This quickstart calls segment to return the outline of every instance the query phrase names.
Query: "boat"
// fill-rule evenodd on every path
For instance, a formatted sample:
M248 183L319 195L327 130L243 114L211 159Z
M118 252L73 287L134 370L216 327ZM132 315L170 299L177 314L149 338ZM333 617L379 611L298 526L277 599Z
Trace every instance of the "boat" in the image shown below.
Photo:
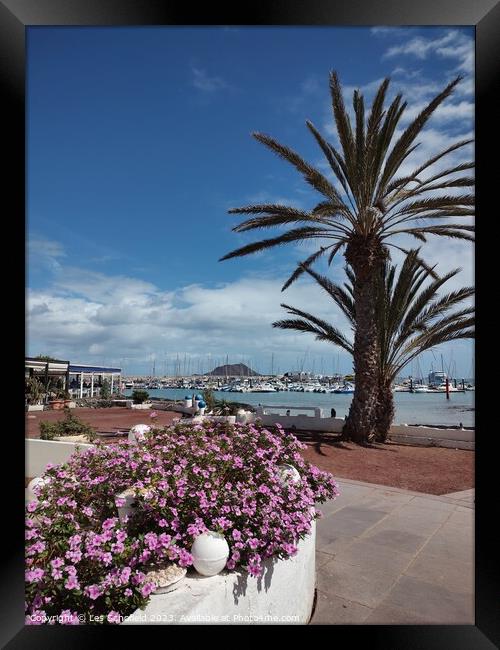
M349 383L348 383L343 386L339 388L334 390L334 393L339 394L347 394L354 393L354 385Z
M247 392L256 393L265 393L276 392L276 389L268 382L264 382L262 383L257 385L251 388L249 388Z
M417 386L413 386L410 390L410 392L415 393L428 393L433 392L433 389L431 389L427 386L423 385L415 385Z

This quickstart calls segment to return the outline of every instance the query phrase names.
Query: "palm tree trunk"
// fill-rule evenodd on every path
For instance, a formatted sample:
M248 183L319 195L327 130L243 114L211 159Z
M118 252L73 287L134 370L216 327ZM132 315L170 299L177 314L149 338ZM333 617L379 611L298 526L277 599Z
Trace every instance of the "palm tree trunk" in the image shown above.
M355 316L355 331L353 351L353 361L355 377L355 388L353 398L343 432L343 437L364 445L372 439L376 431L376 413L378 398L378 336L376 318L376 286L377 274L381 266L383 258L382 252L376 242L361 241L354 242L347 247L345 256L355 275L354 290Z
M376 437L378 441L385 442L394 418L395 410L393 392L390 382L380 381L379 386L376 421Z

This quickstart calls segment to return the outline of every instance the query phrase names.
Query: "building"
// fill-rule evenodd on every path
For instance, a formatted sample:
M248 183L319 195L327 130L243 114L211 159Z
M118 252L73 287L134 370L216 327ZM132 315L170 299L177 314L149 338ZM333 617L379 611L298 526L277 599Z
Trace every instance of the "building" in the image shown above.
M25 362L25 380L36 378L42 387L42 394L39 401L47 404L51 393L69 393L70 398L81 398L98 396L102 390L104 380L108 380L111 394L121 391L121 377L122 369L117 367L94 366L81 364L73 364L67 361L52 359L45 359L26 357Z
M438 386L442 385L446 383L447 375L444 371L430 371L428 377L428 382L429 386Z

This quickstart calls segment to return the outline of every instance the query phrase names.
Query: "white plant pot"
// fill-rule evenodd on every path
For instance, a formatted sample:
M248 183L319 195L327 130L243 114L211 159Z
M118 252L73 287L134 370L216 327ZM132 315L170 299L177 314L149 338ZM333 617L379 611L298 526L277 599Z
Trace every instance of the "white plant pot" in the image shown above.
M300 473L298 471L295 467L289 464L282 464L278 466L280 473L282 482L286 485L290 483L298 483L301 479Z
M126 518L132 514L133 510L133 504L137 501L133 491L130 488L120 493L115 496L115 502L117 498L118 499L125 499L125 505L117 505L118 515L121 525L126 525Z
M193 407L193 403L192 399L186 399L184 402L184 406L187 408L191 408Z
M29 483L27 487L27 495L28 501L33 501L37 500L36 487L39 486L41 487L46 484L50 483L50 478L34 477Z
M151 426L144 424L139 424L132 427L129 432L128 437L128 441L133 444L137 444L143 440L144 436L147 432L151 431Z
M191 553L193 557L193 565L197 572L204 576L213 576L221 572L226 565L230 550L227 542L224 536L211 530L196 537L191 548Z
M236 422L241 423L243 424L247 422L247 418L248 416L247 411L243 410L244 409L240 409L237 411L236 418Z

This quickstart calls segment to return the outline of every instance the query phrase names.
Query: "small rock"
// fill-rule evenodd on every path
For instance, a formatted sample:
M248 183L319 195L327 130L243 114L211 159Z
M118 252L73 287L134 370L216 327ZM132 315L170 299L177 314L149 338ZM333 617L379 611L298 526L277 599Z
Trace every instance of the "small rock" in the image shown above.
M147 579L155 583L157 588L152 592L155 594L166 593L178 587L180 582L185 576L187 572L187 569L172 563L168 563L164 565L152 567L146 574Z

